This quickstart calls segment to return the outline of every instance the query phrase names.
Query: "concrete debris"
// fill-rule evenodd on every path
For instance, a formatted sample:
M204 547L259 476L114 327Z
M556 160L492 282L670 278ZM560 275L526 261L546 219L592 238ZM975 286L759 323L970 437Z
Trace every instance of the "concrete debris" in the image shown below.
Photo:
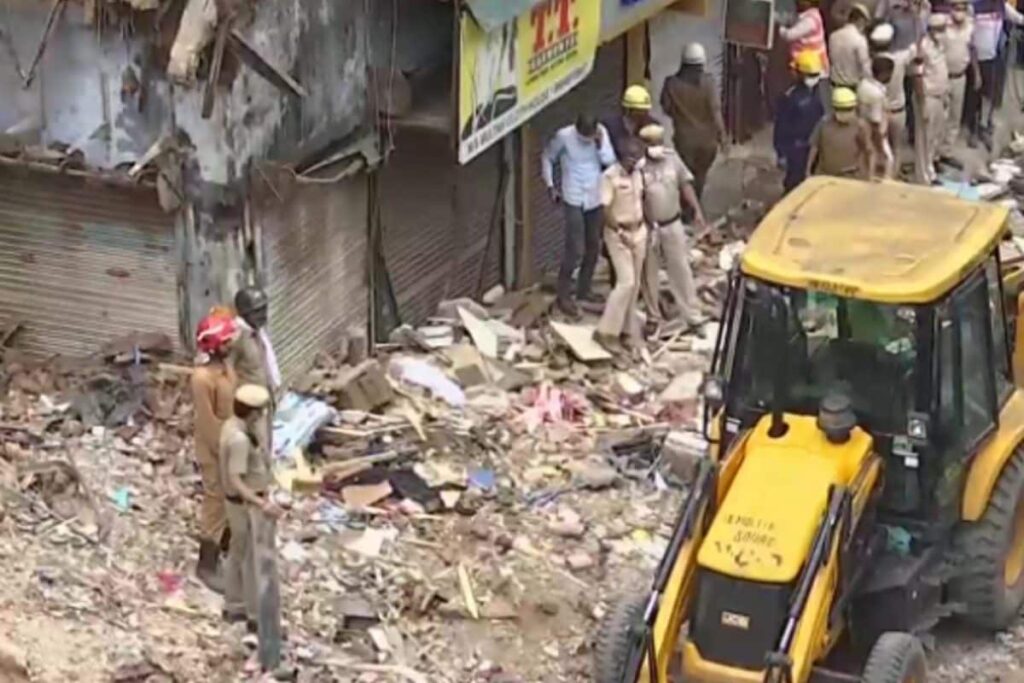
M301 667L300 680L475 682L585 679L596 605L619 586L647 584L668 538L691 449L700 450L697 387L713 343L687 333L652 341L644 362L614 359L592 340L594 318L572 325L549 319L552 295L535 290L488 293L487 306L465 299L446 302L425 326L399 328L380 357L366 357L366 339L350 331L280 401L275 426L275 473L287 512L277 524L287 656ZM7 392L0 413L0 487L5 533L0 552L24 567L0 587L0 600L18 615L4 633L26 649L32 674L41 666L41 680L165 680L166 672L186 671L197 680L231 680L254 672L240 632L228 631L220 619L221 600L190 579L199 482L191 442L190 367L154 335L118 339L94 359L34 361L21 356L15 333L0 357L0 388ZM724 295L717 251L725 242L697 241L696 278L709 302ZM76 656L39 656L39 631L66 633ZM557 627L560 656L539 658ZM486 630L467 632L471 620L487 620Z

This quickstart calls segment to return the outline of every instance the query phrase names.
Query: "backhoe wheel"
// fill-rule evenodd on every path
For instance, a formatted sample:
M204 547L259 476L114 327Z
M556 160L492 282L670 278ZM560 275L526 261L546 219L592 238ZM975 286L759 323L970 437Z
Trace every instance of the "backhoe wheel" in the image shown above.
M927 665L924 649L919 639L909 633L901 632L886 632L879 637L871 651L862 676L862 683L925 683L927 676Z
M977 522L963 524L957 533L956 548L960 561L959 574L951 585L954 600L966 604L965 620L977 626L993 630L1003 630L1015 619L1024 601L1024 452L1019 447L1005 465L997 481L985 512Z
M622 683L622 672L633 650L642 646L643 616L646 603L645 596L630 595L618 598L601 621L595 645L594 658L594 683Z

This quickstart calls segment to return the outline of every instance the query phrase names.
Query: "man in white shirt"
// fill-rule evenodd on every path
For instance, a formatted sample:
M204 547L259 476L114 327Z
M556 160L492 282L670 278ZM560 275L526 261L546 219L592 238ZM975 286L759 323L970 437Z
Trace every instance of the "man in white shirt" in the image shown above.
M870 12L862 3L854 3L850 9L847 23L830 35L828 41L829 55L831 62L831 82L834 87L846 87L855 91L861 79L869 75L871 70L868 44L865 32L870 20Z
M561 128L546 146L542 158L542 177L554 201L563 205L565 216L565 246L557 283L557 306L570 317L577 317L579 313L573 294L573 272L579 264L579 272L575 292L576 301L592 301L596 298L591 289L593 273L601 250L602 208L600 189L603 170L616 162L608 131L592 115L579 115L575 125ZM558 165L562 189L555 189L554 167Z
M879 55L872 59L872 74L861 81L857 90L858 112L868 126L869 131L868 180L893 177L893 156L888 138L887 86L891 79L893 71L893 62L891 58Z

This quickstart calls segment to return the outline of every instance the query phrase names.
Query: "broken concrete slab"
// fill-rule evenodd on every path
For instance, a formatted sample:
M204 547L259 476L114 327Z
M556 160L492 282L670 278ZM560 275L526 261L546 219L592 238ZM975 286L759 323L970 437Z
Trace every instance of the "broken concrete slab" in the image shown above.
M584 362L594 362L612 360L612 355L593 339L594 328L583 325L572 325L551 320L551 328L559 338L572 352L575 357Z
M452 362L452 370L457 380L464 389L485 384L492 380L481 352L474 346L467 344L459 344L448 349L444 352Z
M694 400L698 398L699 391L704 377L703 372L694 370L680 373L672 379L668 386L664 389L660 395L660 400L665 403L680 402Z
M645 389L645 385L629 373L624 371L616 372L614 380L616 391L623 397L631 400L635 400L643 396Z
M368 412L392 402L394 396L392 388L383 369L376 360L368 360L342 374L333 384L334 392L337 396L338 405L343 409L359 410Z
M502 299L506 293L505 287L499 284L486 291L481 298L481 301L488 306L492 306Z
M460 307L458 311L459 318L469 334L480 353L487 358L495 359L499 358L499 336L485 321L466 308Z

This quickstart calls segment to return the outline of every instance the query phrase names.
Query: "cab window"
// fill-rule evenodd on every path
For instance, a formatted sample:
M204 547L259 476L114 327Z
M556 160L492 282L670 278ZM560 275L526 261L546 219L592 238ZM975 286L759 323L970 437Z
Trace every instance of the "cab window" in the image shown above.
M997 399L1000 406L1008 398L1013 389L1013 383L1008 350L1008 343L1003 303L1003 290L997 261L994 257L986 264L985 273L988 289L989 312L992 331L992 342L993 372Z
M958 450L969 449L986 436L996 425L997 406L992 357L993 347L988 288L986 278L980 273L956 292L940 309L939 324L939 423L943 441L950 447Z

